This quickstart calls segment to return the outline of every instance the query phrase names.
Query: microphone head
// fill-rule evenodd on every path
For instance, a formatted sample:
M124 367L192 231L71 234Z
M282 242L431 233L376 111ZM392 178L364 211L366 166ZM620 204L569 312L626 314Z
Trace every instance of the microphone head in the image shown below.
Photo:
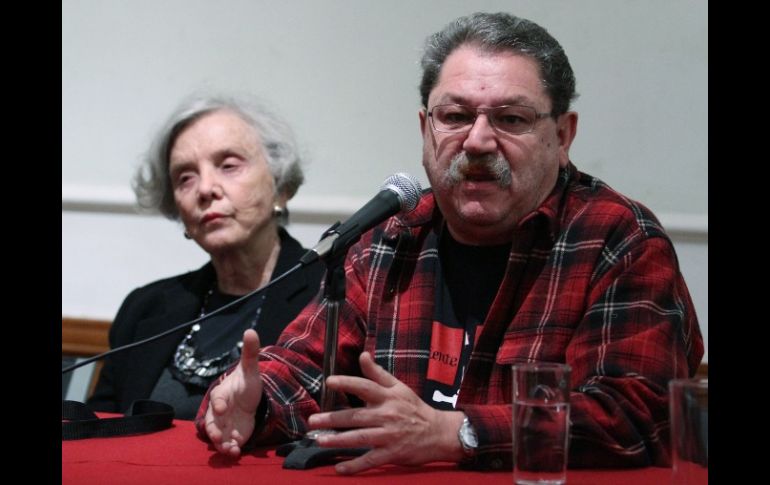
M405 173L397 173L388 177L381 186L380 191L389 190L397 195L402 211L406 212L410 212L415 209L421 197L422 188L418 180L414 177Z

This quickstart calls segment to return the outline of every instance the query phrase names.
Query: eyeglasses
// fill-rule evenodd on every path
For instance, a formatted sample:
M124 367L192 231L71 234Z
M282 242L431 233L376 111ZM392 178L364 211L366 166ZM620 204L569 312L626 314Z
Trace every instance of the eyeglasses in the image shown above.
M509 105L485 108L474 108L462 105L452 104L435 105L428 113L432 126L435 131L446 133L461 133L470 131L477 118L481 114L486 114L489 122L492 127L504 133L515 135L528 133L532 131L537 120L550 116L549 112L539 113L534 107L519 105Z

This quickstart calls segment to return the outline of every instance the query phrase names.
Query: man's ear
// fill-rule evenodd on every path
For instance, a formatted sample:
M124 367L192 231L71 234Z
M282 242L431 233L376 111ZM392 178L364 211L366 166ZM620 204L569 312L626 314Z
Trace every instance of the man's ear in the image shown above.
M578 116L577 112L572 111L561 114L557 120L557 136L559 144L559 165L563 168L567 166L569 162L569 149L576 135Z

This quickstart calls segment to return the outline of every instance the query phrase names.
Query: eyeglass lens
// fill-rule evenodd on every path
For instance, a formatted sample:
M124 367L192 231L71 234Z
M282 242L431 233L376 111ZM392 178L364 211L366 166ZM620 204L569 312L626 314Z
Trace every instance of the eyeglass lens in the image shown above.
M477 118L477 112L486 114L491 125L500 130L512 134L520 134L530 132L538 116L535 109L527 106L504 106L477 110L469 107L458 105L440 105L433 108L432 113L432 118L435 130L446 132L460 132L470 130Z

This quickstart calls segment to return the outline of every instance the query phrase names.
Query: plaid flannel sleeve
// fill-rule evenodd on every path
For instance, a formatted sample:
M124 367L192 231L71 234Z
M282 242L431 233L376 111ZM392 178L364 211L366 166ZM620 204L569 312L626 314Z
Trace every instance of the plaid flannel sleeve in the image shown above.
M567 348L566 362L572 366L571 423L569 453L569 467L644 466L670 464L668 424L667 384L670 379L694 375L703 353L703 344L692 302L681 275L671 242L662 236L638 239L622 254L606 255L613 262L604 273L597 274L588 297L587 311L577 327ZM466 405L463 410L477 431L480 443L478 456L464 464L474 468L499 468L512 466L512 410L510 404L480 405Z

